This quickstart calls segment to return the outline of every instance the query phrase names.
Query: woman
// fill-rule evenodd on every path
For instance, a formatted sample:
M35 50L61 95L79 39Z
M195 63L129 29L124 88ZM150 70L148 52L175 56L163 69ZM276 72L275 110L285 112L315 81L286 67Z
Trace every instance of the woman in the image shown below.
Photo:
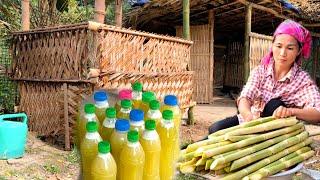
M277 118L283 118L291 116L295 116L299 119L312 123L316 123L320 122L320 94L318 88L308 74L301 69L301 64L302 58L308 59L310 55L312 39L308 30L299 24L290 20L286 20L280 24L274 33L272 47L267 55L263 59L261 64L251 72L250 76L239 97L237 100L238 108L240 114L217 122L210 126L209 130L209 134L222 129L237 125L242 122L246 122L259 117L273 116Z

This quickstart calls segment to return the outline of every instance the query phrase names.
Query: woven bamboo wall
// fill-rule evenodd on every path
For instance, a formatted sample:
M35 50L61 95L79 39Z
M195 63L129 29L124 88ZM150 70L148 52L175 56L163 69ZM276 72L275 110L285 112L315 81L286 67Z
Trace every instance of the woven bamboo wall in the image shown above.
M136 80L141 80L145 90L154 90L160 99L166 94L174 94L178 96L181 108L187 107L191 103L193 88L193 72L185 70L190 58L190 50L192 42L177 38L117 28L91 22L74 25L57 27L34 30L26 32L13 32L13 53L12 78L20 82L21 99L19 108L30 116L29 129L41 135L52 136L65 135L65 148L69 150L72 139L72 129L75 123L78 106L84 96L91 94L94 88L117 89L121 88ZM97 78L91 76L89 72L91 68L100 70Z
M194 90L193 99L195 99L197 103L211 103L213 99L213 83L210 82L210 76L214 76L211 69L210 61L215 61L212 59L210 59L210 42L213 46L213 39L210 39L210 29L209 25L203 25L199 26L191 26L190 31L191 39L194 43L191 49L190 69L195 72L194 77ZM182 37L182 27L176 27L177 37Z
M272 36L268 36L255 33L251 33L249 34L250 38L250 52L249 56L250 62L250 70L254 69L256 67L260 64L261 60L268 52L272 45Z
M222 46L215 46L214 55L214 61L215 66L214 71L214 87L222 87L224 83L225 76L225 72L226 54L226 47Z
M226 73L224 85L226 86L237 87L242 87L243 83L243 74L244 69L243 54L243 44L239 42L229 42L228 48L227 51Z

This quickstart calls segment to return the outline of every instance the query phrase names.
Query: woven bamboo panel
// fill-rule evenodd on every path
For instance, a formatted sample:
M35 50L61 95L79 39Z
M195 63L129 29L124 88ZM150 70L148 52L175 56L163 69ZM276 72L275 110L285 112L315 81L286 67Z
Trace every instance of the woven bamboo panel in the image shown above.
M63 84L54 84L38 82L20 82L19 85L20 98L19 111L23 111L26 112L30 120L28 121L29 129L36 132L40 135L55 135L58 133L64 133L63 108L63 96L61 86Z
M56 31L49 33L37 32L39 33L22 34L14 35L13 40L13 49L14 53L13 56L14 62L13 66L14 78L27 79L37 79L41 80L46 79L54 80L69 79L76 79L76 80L85 78L85 74L81 74L88 64L88 37L88 30L79 28L81 29L77 29L60 31Z
M186 70L187 63L190 58L190 45L177 42L169 41L137 35L113 31L105 30L100 32L99 41L99 49L101 54L100 58L100 69L110 70L110 69L121 72L143 72L147 73L152 72L162 73L173 72L182 72Z
M238 42L230 42L227 51L227 56L226 71L225 84L223 84L227 86L238 87L242 87L244 83L243 80L244 69L243 54L243 47L242 43Z
M100 80L98 86L107 89L119 89L127 87L130 87L130 84L135 81L139 81L143 83L143 87L144 91L154 91L158 99L162 101L165 95L172 94L177 96L179 101L180 107L183 109L188 106L191 102L191 98L193 91L193 72L188 71L183 73L164 73L160 74L156 73L153 74L149 73L123 73L112 71L103 72L103 75Z
M210 34L210 29L209 25L203 25L199 26L191 26L190 31L191 39L194 43L191 49L190 68L193 71L195 71L194 78L194 90L193 99L195 99L197 103L211 103L213 98L213 82L210 82L210 76L212 76L210 68L210 61L214 61L210 57L210 43L214 44L213 41L210 37L209 32ZM182 36L182 27L177 27L177 35L178 37Z
M217 87L222 87L224 83L225 75L225 70L226 52L225 53L226 49L225 47L215 47L214 54L214 61L215 66L214 71L214 78L215 76L214 83L215 81L214 86Z
M256 67L260 64L262 58L267 54L270 49L272 45L272 36L261 35L256 33L250 33L250 56L249 54L250 62L250 70L254 69Z

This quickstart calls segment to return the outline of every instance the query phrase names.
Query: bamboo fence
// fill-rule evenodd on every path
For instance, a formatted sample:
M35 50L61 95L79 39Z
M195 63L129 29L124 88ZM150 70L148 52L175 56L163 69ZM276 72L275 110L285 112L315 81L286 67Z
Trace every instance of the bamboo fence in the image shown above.
M242 87L243 83L244 84L243 80L244 70L243 49L243 44L239 42L233 41L235 42L229 42L228 48L227 51L227 58L226 67L225 80L224 85L234 87Z
M19 82L19 88L21 95L19 110L27 113L30 118L29 125L31 131L35 131L40 135L60 137L64 135L65 148L70 149L76 117L81 99L89 95L96 89L102 88L107 89L120 89L126 87L132 82L138 80L144 83L144 90L153 90L161 101L165 94L174 94L178 96L181 108L186 108L191 102L193 87L193 71L185 71L190 58L190 50L192 42L181 39L114 27L92 22L79 24L55 27L13 33L12 42L13 61L11 78ZM98 75L94 76L90 73L92 69L97 70Z
M250 71L256 67L260 64L261 60L269 51L272 45L272 40L273 40L272 36L268 36L255 33L250 32L252 33L249 34L250 38L250 52L249 56L250 62Z
M210 37L210 25L201 25L199 26L191 26L190 29L191 40L195 43L193 45L191 48L190 69L194 72L194 91L193 98L199 103L211 103L213 99L213 87L214 81L210 82L213 77L213 66L211 66L214 60L210 58L213 57L213 52L210 52L210 43L213 47L213 38ZM182 27L177 27L176 29L178 38L182 36Z

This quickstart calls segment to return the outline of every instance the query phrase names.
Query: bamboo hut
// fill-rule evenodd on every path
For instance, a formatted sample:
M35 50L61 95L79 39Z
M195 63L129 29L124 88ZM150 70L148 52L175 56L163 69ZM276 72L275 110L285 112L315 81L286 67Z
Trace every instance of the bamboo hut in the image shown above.
M272 40L271 36L277 25L285 19L293 19L301 23L311 31L314 38L314 42L319 43L320 31L319 5L315 2L306 0L300 1L295 1L288 5L284 1L270 0L192 0L190 3L190 25L191 39L194 43L191 49L191 60L189 65L194 72L195 79L193 99L199 103L213 103L213 89L218 86L231 87L241 89L247 78L251 69L257 65L270 47ZM182 1L176 0L154 0L142 7L134 9L126 15L126 25L145 31L167 34L182 37ZM318 48L314 48L311 66L311 70L312 76L316 79L317 74L316 70L318 66L319 56L320 52Z

